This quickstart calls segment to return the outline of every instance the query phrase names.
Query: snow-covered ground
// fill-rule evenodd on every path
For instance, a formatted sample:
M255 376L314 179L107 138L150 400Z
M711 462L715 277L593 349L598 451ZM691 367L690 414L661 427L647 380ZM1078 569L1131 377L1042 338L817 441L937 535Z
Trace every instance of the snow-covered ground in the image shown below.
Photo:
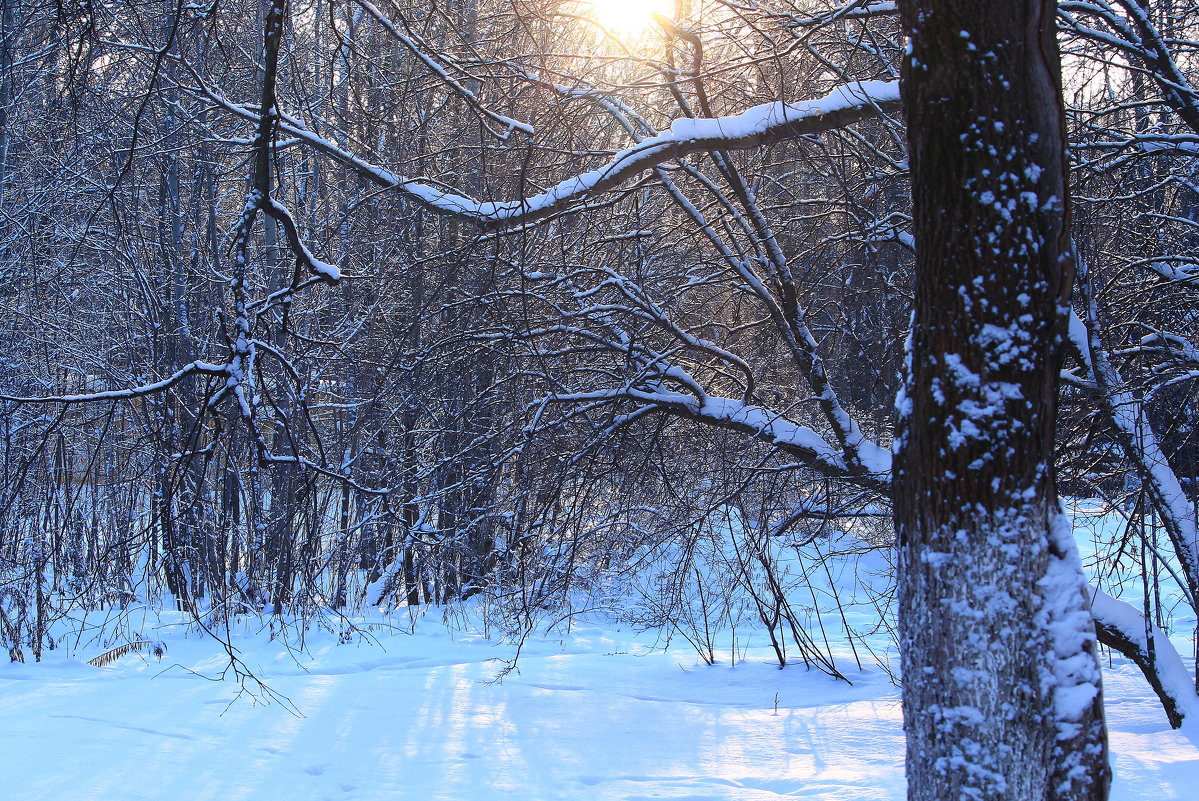
M515 648L451 631L432 617L419 622L415 634L385 632L377 624L366 638L338 646L336 634L310 631L305 652L291 652L264 633L242 631L233 638L245 661L270 688L292 702L255 703L233 680L209 681L224 665L224 653L216 642L164 619L153 627L169 646L166 659L129 654L105 669L62 659L0 667L0 751L6 798L87 801L104 798L205 801L328 799L735 799L743 801L789 797L856 800L903 798L903 743L898 692L878 667L850 671L853 687L801 666L778 670L762 647L750 647L741 663L707 666L689 650L653 648L653 639L611 626L578 628L555 638L537 636L526 642L517 670L493 682ZM1134 669L1118 665L1105 676L1117 799L1192 799L1199 784L1199 726L1171 732L1152 694Z
M892 647L885 628L868 635L879 595L860 591L886 568L878 552L835 560L802 578L836 583L803 595L811 599L835 597L846 605L844 623L859 634L860 669L835 629L840 615L826 615L830 642L851 685L796 664L779 671L763 631L740 616L737 630L714 637L725 646L716 665L704 664L681 636L669 643L601 614L526 639L516 668L503 675L518 647L479 634L479 609L455 610L448 625L437 608L413 620L405 610L355 620L360 632L343 637L344 625L318 626L280 636L269 628L271 617L240 619L229 634L240 658L267 687L239 683L227 668L229 658L218 641L186 624L180 614L143 611L126 618L127 632L165 642L165 658L130 654L101 669L87 665L108 643L67 638L39 664L0 664L0 799L75 801L116 798L126 801L245 801L561 799L667 799L753 801L786 797L854 801L904 798L902 725L898 690L868 651L883 655ZM1117 660L1104 673L1117 801L1195 799L1199 786L1199 720L1173 732L1148 686L1133 665ZM1078 531L1080 544L1093 557L1116 532L1103 525ZM803 559L780 566L787 582L801 581ZM1178 632L1194 627L1190 619L1178 621ZM1141 589L1135 581L1125 589L1135 598Z

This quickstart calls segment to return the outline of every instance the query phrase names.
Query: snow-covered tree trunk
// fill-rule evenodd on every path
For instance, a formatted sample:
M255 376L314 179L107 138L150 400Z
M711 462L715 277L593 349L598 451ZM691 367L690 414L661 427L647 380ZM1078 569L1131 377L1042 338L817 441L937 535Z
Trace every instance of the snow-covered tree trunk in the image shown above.
M1052 466L1057 384L1074 271L1069 252L1065 149L1053 2L1024 0L980 6L972 0L907 0L899 4L910 43L904 71L903 104L909 127L917 257L917 287L909 361L896 441L895 516L900 545L900 624L910 799L1105 799L1109 782L1099 673L1085 586L1068 524L1058 511Z

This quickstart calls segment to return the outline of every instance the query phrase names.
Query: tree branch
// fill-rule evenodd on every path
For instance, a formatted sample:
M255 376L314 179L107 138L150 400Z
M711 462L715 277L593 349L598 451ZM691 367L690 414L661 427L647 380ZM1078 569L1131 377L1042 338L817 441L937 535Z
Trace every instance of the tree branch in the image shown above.
M279 114L278 128L355 171L373 184L399 193L434 212L476 222L485 227L499 227L535 221L566 210L589 197L617 187L636 176L663 163L691 154L733 149L753 149L784 140L830 131L899 110L898 81L851 82L820 98L796 103L774 102L755 106L738 115L704 119L686 118L675 120L669 129L618 152L602 167L567 179L537 195L509 201L481 201L420 180L402 177L371 163L309 130L300 120ZM259 110L230 101L206 85L192 90L225 111L253 122L260 122Z

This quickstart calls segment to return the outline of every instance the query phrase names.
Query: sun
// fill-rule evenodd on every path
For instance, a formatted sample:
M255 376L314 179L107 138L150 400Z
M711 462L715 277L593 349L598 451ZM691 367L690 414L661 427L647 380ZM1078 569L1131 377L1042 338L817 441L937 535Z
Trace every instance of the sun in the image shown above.
M611 33L624 36L630 36L647 33L658 26L652 17L656 13L672 18L676 10L674 0L584 0L589 7L588 14Z

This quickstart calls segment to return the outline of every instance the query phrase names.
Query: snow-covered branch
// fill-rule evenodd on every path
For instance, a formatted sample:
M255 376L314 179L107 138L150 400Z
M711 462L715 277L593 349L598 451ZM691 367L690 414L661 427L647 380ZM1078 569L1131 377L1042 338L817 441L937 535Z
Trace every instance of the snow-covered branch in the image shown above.
M228 376L229 365L209 363L197 360L190 363L162 380L133 387L87 393L52 395L39 397L29 396L17 396L0 394L0 401L16 403L33 403L78 404L116 400L125 400L152 394L165 390L187 377L196 374L206 374L216 376Z
M350 168L374 184L397 192L437 213L468 219L489 227L531 222L568 209L580 201L619 186L634 177L663 163L691 154L736 149L751 149L788 139L830 131L899 109L899 83L890 80L848 83L817 99L792 103L774 102L755 106L737 115L705 119L687 118L675 120L669 129L614 154L607 163L596 169L573 176L536 195L508 201L485 201L469 197L424 180L407 178L373 164L308 129L300 120L281 114L277 128ZM259 121L258 109L233 102L205 85L196 91L215 105L246 120Z
M357 0L358 4L391 35L403 44L405 48L482 116L502 126L502 131L494 132L499 138L504 139L515 129L529 135L534 133L533 127L527 123L502 115L485 106L480 100L475 92L453 77L443 63L446 59L445 55L436 53L433 48L428 46L412 33L406 33L376 6L366 0Z
M1171 725L1177 728L1185 717L1199 717L1199 698L1196 694L1192 679L1179 654L1161 629L1146 620L1138 609L1097 589L1092 588L1091 608L1100 642L1124 655L1139 667L1161 702Z
M1192 591L1199 586L1199 530L1193 509L1177 475L1170 465L1156 433L1147 418L1141 401L1128 388L1118 370L1110 361L1099 334L1098 313L1090 286L1088 267L1084 261L1079 260L1080 287L1083 297L1085 320L1072 313L1069 335L1074 347L1079 351L1097 388L1098 398L1125 456L1134 467L1147 490L1150 501L1159 513Z
M863 441L859 446L859 453L868 467L865 471L851 469L839 450L813 429L794 423L775 411L734 399L677 392L664 387L655 389L626 387L620 389L555 395L548 400L556 403L587 404L633 401L644 406L717 428L741 433L772 446L822 475L844 479L863 487L886 493L890 487L890 453L873 443Z
M1133 0L1115 0L1111 2L1090 2L1069 0L1058 4L1062 28L1121 53L1136 65L1145 69L1162 93L1162 98L1194 132L1199 133L1199 92L1190 83L1185 72L1176 61L1166 38L1162 36L1148 16L1147 6ZM1101 23L1107 31L1085 25L1081 20L1089 17Z

